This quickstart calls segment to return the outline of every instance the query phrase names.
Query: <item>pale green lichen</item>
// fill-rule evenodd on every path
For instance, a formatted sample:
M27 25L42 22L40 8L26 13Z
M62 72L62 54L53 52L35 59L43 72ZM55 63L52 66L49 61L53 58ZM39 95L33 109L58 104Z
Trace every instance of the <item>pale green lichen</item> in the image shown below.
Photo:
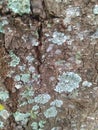
M20 75L16 75L14 79L16 81L20 81L21 78Z
M61 107L63 105L63 101L61 100L56 100L58 99L55 100L49 104L52 106Z
M95 5L93 9L93 13L96 15L98 15L98 5Z
M38 123L37 122L34 122L31 124L32 130L38 130Z
M51 98L49 94L39 94L38 96L34 98L34 101L37 103L44 104L48 102Z
M32 107L31 113L31 117L34 119L38 118L37 117L38 112L39 113L38 109L41 108L37 105L36 105Z
M14 115L15 121L18 121L16 122L21 121L27 122L29 117L30 117L30 113L22 113L17 111L12 115Z
M8 23L8 21L4 19L5 20L0 21L0 33L4 33L5 32L4 29L4 25L7 25Z
M26 87L25 91L19 94L23 97L21 98L25 98L29 99L30 98L31 100L31 96L35 95L34 94L33 87L28 87L30 86Z
M46 121L41 120L38 122L34 122L31 124L32 130L45 130L43 129L46 122Z
M24 73L26 74L21 74L19 75L17 74L14 79L16 81L20 81L20 80L24 82L25 83L29 82L30 80L30 74L28 73Z
M47 118L51 118L56 117L57 113L57 111L55 107L53 106L49 108L44 112L44 116Z
M30 81L30 74L28 73L24 73L26 74L20 74L21 78L21 82L22 80L25 84L26 83Z
M8 0L8 8L10 8L13 12L21 15L26 13L27 14L31 13L30 12L30 0Z
M73 72L65 72L67 73L64 72L60 77L59 75L58 81L59 79L58 85L57 83L55 90L54 88L55 91L60 93L65 92L72 92L74 89L79 88L79 84L82 80L80 76L77 74Z
M69 36L67 36L63 33L55 31L53 34L52 38L51 38L48 40L55 44L60 45L61 45L65 42L67 42L65 41L69 39Z
M0 128L3 128L4 126L4 124L1 120L0 122Z
M39 109L39 107L37 104L31 108L33 109L31 110L35 111Z
M40 128L40 129L44 128L44 126L46 122L47 121L41 120L40 120L38 124Z
M6 91L0 91L0 100L5 101L9 98L9 93Z
M12 60L9 64L11 67L15 67L19 64L20 60L20 58L15 55L11 50L10 53L9 53Z
M40 75L35 73L33 74L32 75L32 81L38 81L38 80L40 77Z
M30 115L30 116L32 119L36 119L37 117L38 111L35 111L31 110Z
M29 97L28 102L30 104L34 103L34 99L30 99Z
M0 33L4 33L3 25L1 21L0 24Z
M10 115L8 111L6 110L2 110L1 112L0 110L0 115L3 119L7 120L8 119Z

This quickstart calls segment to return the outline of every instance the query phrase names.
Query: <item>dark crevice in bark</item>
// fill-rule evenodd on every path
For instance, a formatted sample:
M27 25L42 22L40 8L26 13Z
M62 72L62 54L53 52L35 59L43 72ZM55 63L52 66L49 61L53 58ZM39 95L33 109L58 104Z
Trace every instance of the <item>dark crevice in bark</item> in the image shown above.
M33 4L31 1L31 0L30 1L31 17L33 21L34 20L38 22L39 24L38 31L37 29L38 37L39 45L34 47L35 50L38 63L37 68L38 74L41 74L40 69L40 67L42 63L42 56L41 52L42 40L42 29L44 21L43 20L40 16L40 14L35 14L33 10L33 8L34 8L32 4ZM42 1L43 3L42 2L43 8L44 9L45 8L44 1ZM47 14L46 11L45 13Z
M35 47L36 57L36 58L38 62L37 67L36 68L39 75L41 75L41 69L40 68L43 63L42 62L42 54L41 50L42 44L42 34L43 36L42 31L43 22L40 22L40 26L39 26L37 31L38 33L38 37L39 45ZM37 92L41 87L42 81L41 76L39 80L40 80L40 86L36 91L35 93L37 93Z

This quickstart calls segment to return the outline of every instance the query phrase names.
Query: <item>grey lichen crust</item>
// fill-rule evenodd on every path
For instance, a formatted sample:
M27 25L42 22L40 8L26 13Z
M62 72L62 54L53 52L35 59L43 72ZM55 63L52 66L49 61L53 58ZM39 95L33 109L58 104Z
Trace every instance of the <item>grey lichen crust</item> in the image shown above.
M15 121L23 121L27 120L27 119L30 115L30 113L21 113L17 111L18 112L16 112L13 114L15 119Z
M0 91L0 100L4 101L5 102L9 97L9 93L6 91Z
M9 65L12 67L16 67L19 63L20 62L20 58L16 56L13 52L14 51L10 51L10 56L12 60L11 61Z
M48 118L56 117L57 113L57 111L55 107L54 106L49 108L44 112L44 115L47 119Z
M53 101L49 104L52 106L61 107L63 105L63 101L61 100L56 99L56 100Z
M82 81L81 77L77 74L73 72L65 72L67 73L64 72L60 77L59 75L58 81L59 79L58 85L57 83L55 90L54 88L55 91L60 93L65 92L71 92L75 89L79 87L79 83Z
M30 13L30 1L28 0L8 0L8 8L10 8L13 12L21 15L25 13L28 14Z
M61 45L65 42L67 42L65 41L69 39L69 36L67 36L63 33L55 31L53 34L52 38L51 38L48 40L55 44L60 45Z
M37 103L44 104L48 102L51 98L49 94L39 94L38 96L34 98L35 102Z

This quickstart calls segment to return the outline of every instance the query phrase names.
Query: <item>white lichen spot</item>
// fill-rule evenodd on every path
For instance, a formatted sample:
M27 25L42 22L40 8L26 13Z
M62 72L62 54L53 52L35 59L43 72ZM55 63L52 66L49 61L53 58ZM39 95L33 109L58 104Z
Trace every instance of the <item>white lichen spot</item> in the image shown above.
M32 63L34 61L34 57L30 55L26 57L26 60L30 63Z
M9 98L9 95L7 91L0 91L0 100L5 101Z
M6 110L2 110L1 112L0 110L0 115L3 119L7 120L8 119L10 115L8 111Z
M63 101L61 100L56 100L58 99L55 100L49 104L52 106L61 107L63 105Z
M59 127L54 127L50 130L61 130L63 128Z
M84 81L82 84L82 86L87 87L91 87L92 85L92 83L87 81Z
M14 80L15 81L20 81L21 78L20 75L15 75Z
M55 81L55 77L53 76L52 75L49 79L50 83L52 81Z
M16 67L19 63L20 62L20 58L15 55L11 50L10 52L10 56L12 60L9 65L12 67Z
M54 88L55 91L60 93L65 92L71 92L75 89L79 87L79 83L82 81L81 77L77 74L73 72L65 72L67 73L64 72L60 77L59 75L58 81L59 79L58 85L57 83L55 90Z
M19 105L20 107L23 106L27 105L28 103L26 101L24 102Z
M55 31L53 34L52 38L51 38L48 40L55 44L60 45L61 45L65 42L67 42L65 41L69 39L69 36L67 36L63 33Z
M66 9L66 16L69 17L73 18L81 15L81 11L79 7L71 7L70 5L70 7Z
M71 18L69 17L65 17L63 20L64 25L70 24L71 20Z
M16 122L21 121L25 121L26 120L27 121L30 115L30 113L22 113L17 111L13 114Z
M23 66L19 66L17 67L21 70L19 71L24 71L26 69L26 65L24 63Z
M34 73L35 71L35 67L31 66L30 65L29 70L30 72Z
M31 40L32 46L38 46L39 44L40 43L36 40L38 39L32 38Z
M0 122L0 128L3 128L4 126L4 124L1 120Z
M67 29L69 32L72 31L72 26L70 24Z
M18 89L22 88L22 85L20 84L15 84L15 88Z
M62 2L62 0L55 0L55 2L59 2L58 3Z
M95 5L93 8L93 14L98 15L98 5Z
M57 111L55 107L53 106L51 107L44 112L44 116L47 118L49 118L56 117L57 113Z
M46 52L48 52L52 51L54 45L53 44L49 44L48 48L47 48Z
M81 39L79 40L81 41L85 39L87 37L89 32L87 31L89 30L84 30L86 31L78 32L77 33L76 39L77 38Z
M62 52L60 49L57 49L55 52L55 54L59 55L63 53Z
M51 98L49 94L39 94L38 96L34 98L35 102L37 103L44 104L48 102Z

